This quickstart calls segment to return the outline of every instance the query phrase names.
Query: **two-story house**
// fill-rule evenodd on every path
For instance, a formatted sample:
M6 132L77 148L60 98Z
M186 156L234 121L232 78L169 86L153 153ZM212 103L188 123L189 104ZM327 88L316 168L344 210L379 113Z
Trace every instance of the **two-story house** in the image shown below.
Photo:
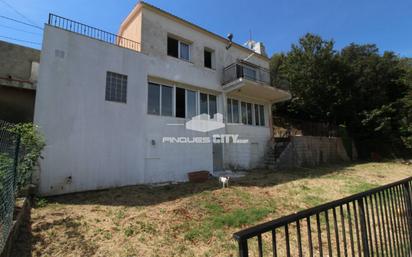
M45 26L35 110L35 121L45 136L47 145L41 162L40 189L41 194L57 194L136 184L147 183L186 181L188 172L200 170L219 171L227 168L250 169L261 166L267 144L271 137L271 107L273 103L290 99L290 92L270 85L269 62L262 44L250 41L245 47L144 2L139 2L120 26L118 36L51 14ZM211 131L192 130L186 128L185 123L203 113L215 118L219 114L223 116L224 127ZM247 141L242 143L216 141L220 135L235 135ZM193 138L214 138L200 142ZM178 140L164 140L171 137Z

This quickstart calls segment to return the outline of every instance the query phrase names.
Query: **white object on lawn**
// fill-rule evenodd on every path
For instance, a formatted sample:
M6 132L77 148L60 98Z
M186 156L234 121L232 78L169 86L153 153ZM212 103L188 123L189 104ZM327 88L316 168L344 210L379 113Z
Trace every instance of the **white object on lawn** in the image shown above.
M222 176L218 178L220 179L219 180L222 184L222 188L228 187L229 183L228 185L230 177L226 176Z

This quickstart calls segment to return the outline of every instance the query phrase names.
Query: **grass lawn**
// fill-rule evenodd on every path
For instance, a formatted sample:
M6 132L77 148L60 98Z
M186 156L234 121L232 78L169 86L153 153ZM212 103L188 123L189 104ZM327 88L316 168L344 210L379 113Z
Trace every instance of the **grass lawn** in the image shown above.
M245 177L231 181L229 188L222 189L215 179L202 184L185 183L160 187L136 186L89 193L82 193L39 200L37 208L32 210L32 256L192 256L237 256L237 244L232 238L232 233L246 227L283 216L287 214L404 178L412 175L412 167L394 163L368 163L340 165L272 172L262 170L251 173Z

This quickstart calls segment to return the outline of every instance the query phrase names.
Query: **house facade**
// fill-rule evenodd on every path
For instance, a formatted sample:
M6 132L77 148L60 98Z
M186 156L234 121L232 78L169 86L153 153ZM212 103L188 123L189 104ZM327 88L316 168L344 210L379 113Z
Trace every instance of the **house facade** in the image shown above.
M262 165L267 144L271 137L271 107L273 103L288 100L290 96L289 92L270 85L269 60L261 43L249 41L247 47L242 46L146 3L139 2L121 25L117 36L58 16L51 15L44 31L35 112L35 120L47 140L40 166L40 194L49 195L136 184L186 181L188 172L202 170L213 172L228 169L252 169ZM223 125L216 129L188 128L187 122L206 115L222 118ZM232 139L234 135L245 142L239 143L232 141L221 143L228 135ZM194 139L211 138L200 142Z

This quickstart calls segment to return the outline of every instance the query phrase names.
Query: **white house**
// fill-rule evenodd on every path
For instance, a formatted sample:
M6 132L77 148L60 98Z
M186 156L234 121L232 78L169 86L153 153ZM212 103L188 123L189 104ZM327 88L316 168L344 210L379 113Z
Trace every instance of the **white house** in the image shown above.
M140 1L120 26L118 36L52 14L45 26L35 107L35 123L39 125L46 139L46 145L41 162L40 183L40 194L49 195L136 184L175 181L186 181L188 172L202 170L213 172L227 168L249 169L261 166L267 144L271 137L271 104L291 98L289 92L270 85L269 60L261 43L249 41L245 47L146 3ZM217 117L219 123L223 114L223 125L214 130L186 128L185 124L193 118L205 114ZM213 139L224 139L227 135L239 137L244 143L229 142L221 143Z

